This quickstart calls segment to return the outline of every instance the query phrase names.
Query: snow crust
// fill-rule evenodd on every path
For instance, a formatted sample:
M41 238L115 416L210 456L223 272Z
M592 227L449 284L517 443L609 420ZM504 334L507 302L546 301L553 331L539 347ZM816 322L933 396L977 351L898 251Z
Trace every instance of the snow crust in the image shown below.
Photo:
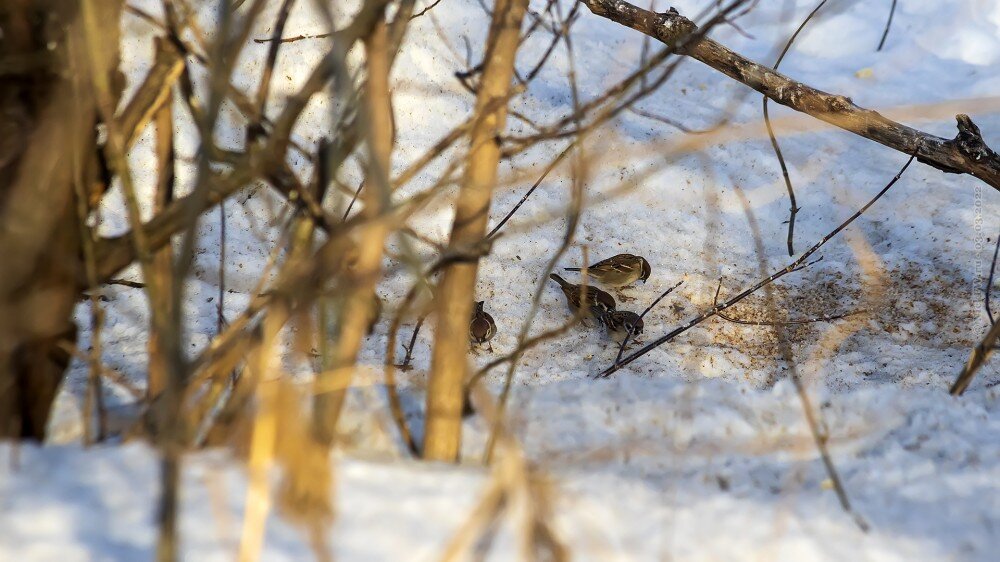
M997 362L986 365L964 397L948 397L947 389L987 325L982 292L999 226L1000 194L977 180L915 164L881 201L820 253L824 260L776 284L777 311L794 319L866 309L855 319L788 329L796 361L829 434L831 451L855 510L872 528L864 534L841 509L817 454L771 329L711 320L604 381L590 377L611 363L616 351L599 330L581 328L526 353L515 377L510 416L529 459L552 478L556 491L556 529L576 560L996 560L1000 547L1000 416ZM679 279L686 282L645 319L647 342L709 307L720 276L725 298L761 277L745 203L759 226L768 274L791 261L784 247L789 201L767 137L710 141L694 153L669 152L683 134L668 126L627 111L588 143L588 207L563 266L579 265L585 244L591 261L622 252L644 254L654 267L649 283L620 291L622 307L639 311ZM998 3L978 0L900 1L884 50L876 52L890 2L832 2L806 29L781 66L782 73L875 110L911 107L900 120L949 139L956 130L948 112L970 113L993 148L1000 147L1000 44ZM87 365L76 362L61 395L49 445L0 449L0 549L1 560L136 560L153 556L157 456L141 444L80 449L80 413ZM435 560L472 509L489 476L478 466L487 429L478 417L465 423L464 466L436 466L400 460L380 389L365 387L352 394L346 425L358 438L358 450L337 461L337 517L330 534L336 560ZM443 43L428 15L415 20L394 71L397 173L470 113L474 101L451 75L465 68L464 36L478 62L488 21L477 3L447 0L432 11L449 43ZM796 252L812 245L876 193L906 160L904 155L821 124L780 138L801 207L796 224ZM569 182L564 168L545 182L514 218L482 267L478 294L500 326L492 345L498 355L511 351L540 275L563 235ZM237 463L218 451L189 456L184 475L182 542L186 560L231 560L238 542L246 478ZM684 61L674 78L637 106L695 128L709 127L730 110L735 124L760 123L760 96L694 61ZM282 202L258 187L227 204L226 314L233 317L246 305L273 244ZM581 98L589 100L639 66L642 36L581 9L573 40ZM106 289L105 363L139 384L144 378L148 303L135 289L113 286ZM814 1L763 2L733 27L719 27L712 36L755 61L772 62ZM206 215L186 310L192 355L215 334L219 222L216 210ZM543 124L571 111L567 52L561 45L527 94L516 101L518 111ZM510 162L492 208L494 220L512 207L562 145L546 145ZM319 40L294 42L281 50L270 115L301 85L324 46ZM151 63L153 27L126 15L125 71L134 89ZM311 556L307 538L278 515L271 515L264 560L303 560ZM403 375L404 400L418 432L432 329L419 337L412 372ZM296 138L310 147L318 140L336 103L318 98L309 104ZM191 188L197 147L187 116L179 116L180 190ZM435 240L445 241L452 220L446 197L411 226ZM568 317L561 294L546 288L532 334L554 328ZM137 184L148 193L156 169L149 134L130 155ZM308 1L299 3L285 34L312 34L326 31ZM392 309L411 283L398 262L386 260L393 273L377 289ZM234 81L251 89L258 79L264 46L252 46L245 54ZM103 235L124 232L128 225L118 193L103 210ZM389 321L385 317L364 347L362 362L380 365ZM530 69L549 44L539 33L519 53L519 69ZM729 312L756 320L772 317L762 295ZM135 397L108 384L113 411L126 415ZM519 560L516 540L499 540L490 560ZM217 143L239 148L243 132L230 124L217 131ZM445 167L438 161L399 196L429 185ZM677 0L671 4L688 17L700 13L711 1ZM277 8L270 6L253 37L267 36ZM530 126L511 118L512 134L530 134ZM344 182L356 186L361 172L348 165ZM80 305L77 323L89 327L88 307ZM779 121L792 113L771 104L771 116ZM489 376L489 388L498 391L504 372ZM495 357L484 351L472 358L480 366ZM158 14L156 1L134 2ZM308 367L289 365L305 381Z

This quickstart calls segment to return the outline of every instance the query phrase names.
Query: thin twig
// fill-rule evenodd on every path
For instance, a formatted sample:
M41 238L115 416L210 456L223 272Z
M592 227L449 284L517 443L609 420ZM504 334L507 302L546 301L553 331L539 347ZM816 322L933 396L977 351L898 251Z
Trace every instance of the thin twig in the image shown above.
M413 329L410 340L409 345L404 346L406 353L402 362L399 366L399 368L404 369L408 368L412 360L412 354L415 347L416 340L424 322L426 317L425 315L421 315Z
M893 20L893 16L896 9L897 4L897 0L892 0L892 2L889 15L887 19L885 28L877 48L877 51L881 51L884 45L886 40Z
M216 336L221 332L225 323L224 313L225 307L226 267L227 223L225 211L225 206L226 200L222 200L219 204L220 237L219 260L218 271L219 283L217 295L216 322Z
M116 285L123 286L131 288L142 289L146 287L145 283L116 278L108 281L104 284L112 285Z
M247 131L249 140L253 140L254 136L263 131L261 122L266 116L266 108L268 95L281 43L276 40L269 48L256 95L256 106L258 122L251 124ZM296 0L283 0L271 37L273 41L277 39L282 35L291 11Z
M580 323L583 318L583 314L579 313L574 315L572 319L560 326L537 335L523 341L515 351L495 359L491 361L479 369L475 374L470 377L469 381L466 385L466 395L470 394L470 389L482 379L487 374L493 369L499 366L510 362L531 349L538 346L538 345L561 335Z
M567 156L577 143L573 142L568 146L554 159L549 164L538 179L511 210L504 217L487 235L485 239L489 240L495 237L499 231L519 209L552 170Z
M633 353L620 362L599 373L598 377L606 377L617 371L662 345L671 341L679 335L741 301L754 292L783 276L807 266L806 260L827 242L838 234L860 216L888 191L899 179L915 158L914 153L888 184L860 209L851 216L790 264L723 303L714 306L709 310L695 317L685 324L656 339Z
M764 120L770 142L778 160L779 164L789 197L790 211L788 223L787 248L789 256L795 255L793 243L795 220L799 210L788 169L770 120L768 108L769 99L765 94L762 104ZM805 26L828 0L821 0L802 22L788 40L772 68L777 70L793 43Z
M677 288L685 282L682 280L669 288L665 291L650 304L640 315L640 319L644 318L661 300L671 293Z
M638 316L641 321L659 302L682 284L683 284L683 279L665 291L658 297ZM615 361L615 365L619 362L633 331L626 329L626 334L621 343Z
M254 39L253 41L258 44L262 44L271 42L286 43L296 42L301 40L312 39L322 39L329 38L335 35L335 31L326 33L311 35L300 35L292 37L276 39L272 38Z
M438 5L442 0L435 0L434 2L419 12L411 16L409 19L412 20L422 16Z
M688 134L704 134L712 131L710 129L693 129L679 122L664 116L633 107L629 107L628 111L637 115L668 125Z
M777 326L800 325L823 322L829 322L865 313L868 310L858 310L841 314L833 315L825 315L813 318L792 320L771 320L757 321L747 320L731 317L721 312L717 315L723 319L733 323L752 326ZM713 306L718 305L718 300L722 285L722 278L720 278L713 299Z
M96 234L102 220L101 208L91 209L86 192L84 173L84 166L78 151L72 151L70 165L72 169L72 181L76 205L76 223L83 253L85 273L89 287L91 349L86 359L89 367L88 382L83 412L84 436L85 444L89 446L104 439L106 426L106 414L103 402L103 388L100 378L102 368L102 332L106 313L100 303L100 296L97 290L97 280L95 250ZM80 107L82 96L76 94L74 101L77 110L73 118L79 120L86 112ZM93 432L93 410L95 406L98 411L98 431L95 439ZM79 79L74 79L71 85L77 93L82 86ZM89 226L87 219L92 211L95 215L95 226ZM79 121L74 127L80 127Z
M362 180L356 190L349 204L346 209L342 218L343 221L346 221L349 215L361 192L365 185L365 181Z

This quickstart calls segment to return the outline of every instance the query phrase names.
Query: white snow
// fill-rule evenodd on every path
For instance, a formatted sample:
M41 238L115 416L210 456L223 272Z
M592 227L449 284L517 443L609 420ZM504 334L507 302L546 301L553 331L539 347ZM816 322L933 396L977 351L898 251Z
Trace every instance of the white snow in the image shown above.
M822 261L775 284L777 307L793 319L863 309L869 313L849 320L789 328L795 358L830 437L830 450L855 510L872 528L864 534L840 508L804 421L801 404L783 369L773 330L711 320L604 380L590 378L613 360L615 351L598 329L577 329L526 353L516 374L510 422L529 459L555 483L556 531L576 560L995 560L1000 549L1000 392L997 363L987 364L963 398L949 397L947 389L987 325L982 293L999 225L1000 194L972 177L945 174L916 162L897 185L848 230L821 249ZM624 307L640 309L681 278L685 283L646 318L647 342L709 307L720 276L725 299L761 277L742 198L746 198L762 233L768 272L790 263L784 244L789 201L767 137L707 140L699 152L671 153L682 133L627 111L587 144L589 205L563 266L578 265L585 245L591 261L622 252L642 253L654 266L649 283L624 290ZM890 2L833 2L812 21L781 65L783 74L875 109L923 105L959 100L994 148L1000 147L1000 117L994 112L1000 89L1000 7L987 0L901 1L884 49L876 53ZM148 560L155 550L156 453L138 444L81 448L79 415L88 366L75 362L53 419L51 444L0 449L0 560ZM360 444L336 462L336 518L329 536L337 560L435 560L474 506L490 474L479 465L487 429L479 417L466 422L462 467L397 460L394 442L376 437L387 419L380 389L361 388L352 397L346 421ZM478 3L445 0L433 13L452 47L443 43L427 15L415 20L393 74L398 134L394 163L397 172L467 116L474 102L451 75L465 68L464 35L477 62L488 23ZM800 202L794 246L801 253L864 204L905 163L905 155L822 125L780 137ZM563 234L569 184L565 166L547 180L508 225L481 269L478 294L497 321L496 355L513 350L535 286ZM186 457L181 538L186 560L231 560L237 551L246 477L237 462L213 450ZM696 128L712 126L729 108L738 124L760 122L760 96L695 61L685 61L671 80L637 106ZM281 202L262 188L228 202L227 314L232 318L247 302L274 242ZM573 41L581 98L589 100L638 66L642 35L581 10ZM140 384L144 377L147 305L140 291L111 285L103 340L105 363ZM762 2L734 28L720 26L711 36L756 61L771 62L815 1ZM206 215L186 308L192 354L215 334L219 224L216 210ZM560 46L527 94L515 101L518 111L543 124L571 111L566 50ZM520 179L497 190L493 221L506 213L563 145L547 145L504 165L503 174ZM319 41L299 41L282 50L271 113L301 84L324 45ZM269 517L263 560L303 560L312 556L306 536L277 515ZM401 374L411 421L419 428L432 328L418 338L414 372ZM149 63L153 28L127 16L126 70L133 88ZM568 318L562 296L552 285L545 290L532 333L554 328ZM436 240L446 240L452 213L445 197L411 225ZM320 98L309 105L297 135L308 146L317 141L333 104ZM131 155L138 184L148 193L155 163L148 134ZM378 288L390 308L400 301L412 280L388 259L393 271ZM299 2L286 35L323 32L309 2ZM362 362L380 366L389 321L385 317L364 347ZM906 123L944 137L955 136L954 120L910 115ZM236 76L239 84L254 88L264 47L253 46ZM120 200L111 200L104 211L104 235L129 228ZM549 42L541 33L520 51L518 68L530 70ZM771 316L760 294L729 312L759 319ZM519 560L517 540L501 535L490 560ZM179 112L179 151L195 156L188 115ZM108 384L115 411L127 409L134 397ZM675 0L680 13L694 16L712 1ZM430 184L444 168L438 161L405 192ZM219 141L239 147L241 137L232 125L219 131ZM180 176L182 189L190 188L194 164L187 162ZM512 117L510 131L527 135L532 129ZM504 370L489 375L490 389L499 391ZM345 183L357 186L358 168L347 167ZM77 322L89 327L89 308L79 307ZM495 356L482 350L473 359L481 366ZM772 119L793 114L771 103ZM156 14L158 1L135 2ZM983 110L974 98L995 102ZM269 23L252 36L270 34ZM261 20L273 21L276 5Z

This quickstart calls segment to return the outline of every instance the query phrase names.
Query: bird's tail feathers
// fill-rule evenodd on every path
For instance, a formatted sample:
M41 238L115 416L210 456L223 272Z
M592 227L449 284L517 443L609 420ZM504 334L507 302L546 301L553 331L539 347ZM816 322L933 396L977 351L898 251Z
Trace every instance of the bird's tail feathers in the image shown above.
M560 284L560 286L564 287L570 284L567 281L557 274L556 273L552 273L551 275L550 273L550 278Z

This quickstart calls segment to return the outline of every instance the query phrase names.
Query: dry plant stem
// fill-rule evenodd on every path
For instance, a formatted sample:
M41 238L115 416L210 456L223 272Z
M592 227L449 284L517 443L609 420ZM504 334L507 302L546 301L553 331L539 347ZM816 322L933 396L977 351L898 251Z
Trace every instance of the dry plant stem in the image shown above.
M267 291L255 291L257 295L242 313L231 320L222 334L216 337L193 363L191 381L195 383L210 379L222 373L227 373L241 361L253 341L259 340L259 329L258 316L269 307L276 295L301 295L302 287L318 287L318 280L335 278L341 275L348 236L362 225L378 220L387 222L390 230L404 223L420 206L420 201L426 201L431 193L418 198L418 202L406 205L402 209L390 210L386 215L372 218L356 217L330 231L327 241L314 252L312 259L303 267L286 270L278 282ZM324 388L336 388L332 385Z
M957 115L958 135L951 140L935 136L895 122L874 111L857 106L847 97L828 93L791 79L773 70L752 61L708 38L702 37L685 46L683 53L752 88L776 102L908 155L915 153L918 161L949 173L965 173L975 176L1000 192L1000 157L986 145L978 128L967 115ZM657 14L637 7L622 0L581 0L595 14L651 36L669 45L697 31L695 24L676 12Z
M786 163L778 142L773 130L768 110L768 97L764 95L762 105L764 120L770 142L778 160L789 197L790 211L788 223L787 248L789 256L794 256L794 248L793 244L795 219L799 209L797 205L794 191ZM788 40L773 66L773 70L777 69L793 43L805 26L825 4L828 0L821 0L802 22Z
M495 98L507 99L514 71L515 56L520 40L520 30L528 0L498 0L495 5L488 41L485 66L476 103L476 120L472 128L465 174L456 206L456 213L449 241L449 249L456 251L474 245L483 239L489 216L489 208L496 180L500 151L495 139L504 130L507 108L505 103L487 112ZM469 344L468 327L478 266L478 258L467 261L456 261L445 266L436 296L437 324L428 390L426 427L423 451L426 459L456 461L459 454L464 380L467 368L467 353Z
M384 221L373 221L359 229L358 258L354 269L346 272L349 282L336 324L336 341L332 350L331 371L316 378L317 387L338 388L332 391L317 392L314 401L314 430L321 443L332 444L336 434L336 426L354 369L358 353L369 323L368 311L374 295L375 283L380 274L384 243L389 232L389 225ZM390 59L389 54L389 30L386 23L378 23L365 41L367 61L367 94L363 98L364 119L368 135L369 167L367 178L370 188L363 192L365 207L362 213L364 217L376 217L388 209L390 188L388 174L391 167L390 159L393 145L393 122L389 82Z
M227 242L225 200L222 200L218 207L218 211L220 227L219 238L219 252L218 273L219 283L217 291L216 322L216 334L221 332L225 323L225 316L226 270L226 248Z
M515 532L520 531L519 542L521 548L518 559L527 561L546 560L553 562L563 562L569 559L566 548L557 538L551 527L552 516L551 492L545 482L540 479L527 461L522 448L515 438L503 425L499 410L492 402L487 391L481 388L472 388L477 404L481 404L480 412L488 424L497 427L497 439L501 453L492 465L490 479L480 502L449 542L442 559L446 561L486 559L502 518L514 525Z
M962 395L968 387L977 372L985 363L996 349L1000 338L1000 320L992 324L991 328L984 338L974 347L966 364L950 389L950 394L956 396Z
M467 133L474 122L474 115L473 118L468 119L460 125L454 128L423 155L406 168L397 178L393 180L393 186L398 187L409 182L424 168L431 162L446 151L450 147Z
M492 417L491 430L485 449L483 459L484 464L491 464L496 445L503 432L503 425L514 376L520 359L526 351L546 340L556 337L578 323L583 322L587 311L582 307L576 311L572 319L561 327L528 339L528 335L549 277L556 265L568 248L573 239L583 206L583 191L585 183L582 177L583 158L578 154L574 159L574 172L572 194L565 233L561 244L548 263L540 278L533 297L531 307L518 335L518 343L514 351L506 357L493 361L474 375L466 386L466 394L475 389L474 384L494 366L504 363L509 363L497 404L495 413ZM589 281L587 264L589 263L588 249L585 245L582 249L582 261L584 265L580 272L582 292L586 293Z
M292 214L283 224L278 241L272 249L252 294L258 295L247 309L226 326L224 332L217 335L199 358L192 362L192 375L189 381L184 400L191 423L191 427L210 429L212 425L218 423L218 419L206 421L212 413L220 411L212 398L212 394L226 383L226 377L249 353L252 347L249 343L243 348L227 353L225 349L236 347L234 334L245 334L248 329L251 335L245 339L258 340L261 330L247 328L251 319L266 308L271 302L271 295L262 295L263 288L275 267L283 249L294 242L288 242L292 235L290 231L296 215ZM247 395L250 385L243 383L241 377L236 379L232 392L225 399L229 404L242 399L242 395ZM192 403L206 378L211 386L209 392L201 393L200 403ZM196 434L195 447L200 446ZM280 284L278 294L284 294Z
M156 188L153 200L153 211L158 214L173 201L175 180L174 173L175 161L173 135L173 115L172 104L166 103L155 113L157 173ZM169 317L172 306L171 302L173 277L173 254L171 245L167 244L154 252L152 268L154 277L153 281L161 290L156 297L159 301L152 305L155 309L165 311ZM149 370L147 380L147 400L157 396L166 388L168 366L164 351L158 338L149 338L148 346L149 360ZM122 281L118 284L141 288L146 285L141 283L135 284ZM163 51L164 40L156 39L157 52Z
M171 341L166 317L163 310L155 307L161 294L160 289L151 280L155 279L152 257L148 242L142 232L138 199L126 158L127 140L117 121L113 119L114 107L113 88L107 75L95 68L94 77L94 84L98 99L98 106L107 123L108 139L106 150L109 163L121 181L129 221L131 226L138 234L131 239L146 283L146 291L150 300L152 321L151 337L164 342ZM103 49L99 20L101 10L94 5L95 0L87 0L82 5L82 15L86 31L86 39L91 52L95 54L92 63L97 68L100 64L98 58Z
M706 134L711 129L694 129L667 117L644 110L630 107L629 112L670 126L688 134Z
M679 335L741 301L761 288L790 273L798 270L807 265L807 260L827 242L838 234L860 216L886 193L899 179L916 156L911 156L891 181L860 209L787 266L743 291L726 301L695 317L685 324L656 339L628 356L620 362L599 373L598 377L607 377L658 347L671 341Z
M552 32L552 40L546 50L525 79L525 83L530 83L545 66L560 40L564 40L569 48L570 37L569 30L577 18L580 3L574 3L569 13L563 21L561 26ZM547 8L551 13L553 4L561 11L559 3L550 1Z
M795 388L803 409L803 413L812 437L843 510L850 515L863 533L869 530L867 522L857 513L853 511L848 495L827 447L829 436L821 427L826 427L813 405L798 369L790 342L784 324L774 324L773 328L784 365ZM737 193L743 205L754 239L760 275L767 275L766 255L760 230L756 218L742 189L737 185ZM763 286L766 304L772 315L776 315L777 307L773 287L769 284Z
M280 43L273 43L269 48L255 98L257 107L256 114L258 122L250 124L247 131L247 144L253 143L257 135L262 134L263 126L260 122L266 119L266 107L275 65L279 54ZM216 335L221 332L225 323L224 313L225 309L226 220L225 207L225 199L219 201L220 241L219 276ZM277 16L272 38L280 37L286 24L295 0L283 0ZM246 26L248 34L250 26Z
M441 557L441 562L457 562L471 559L468 555L484 529L488 528L502 513L506 493L502 481L498 478L491 478L488 486L481 496L479 502L473 512L465 518L460 528L449 541Z
M386 392L391 414L406 448L412 455L416 456L420 455L420 450L408 426L396 384L395 373L395 350L396 340L401 323L410 311L419 291L425 289L432 292L430 284L430 277L436 273L445 265L445 261L439 260L425 272L421 272L415 282L408 291L392 320L387 339L386 350L383 369ZM413 329L408 347L404 345L406 352L403 362L397 367L404 369L409 368L417 338L428 313L426 308L419 313L418 320Z
M243 562L256 562L259 558L263 543L265 523L270 506L270 491L268 471L274 457L277 432L277 414L275 410L276 396L276 385L269 380L278 363L277 357L279 345L277 336L286 316L279 310L273 310L265 322L263 342L255 350L249 362L259 404L254 421L248 463L249 479L246 496L245 513L238 561Z

